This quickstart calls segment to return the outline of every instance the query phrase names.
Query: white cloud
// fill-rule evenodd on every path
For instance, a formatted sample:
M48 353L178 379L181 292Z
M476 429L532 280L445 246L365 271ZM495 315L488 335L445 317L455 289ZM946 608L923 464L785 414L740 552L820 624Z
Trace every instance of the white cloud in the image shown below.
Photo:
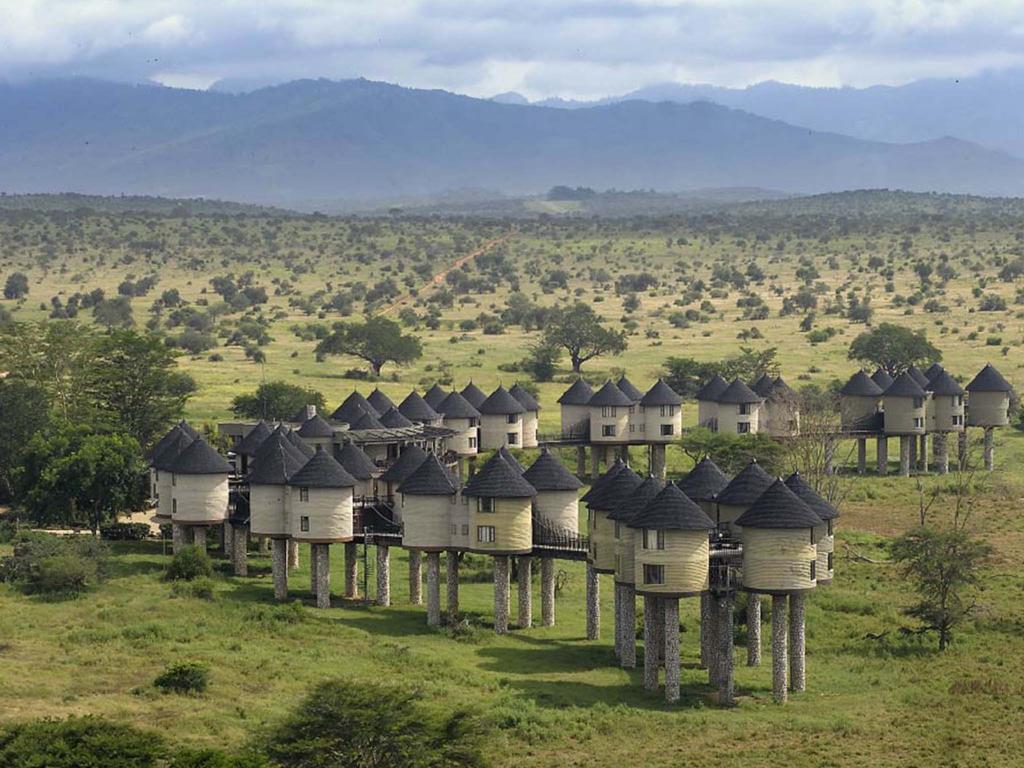
M587 99L667 80L706 82L737 86L772 78L811 85L899 83L926 76L969 76L986 68L1021 65L1024 29L1017 4L1006 0L705 0L251 0L0 0L0 77L78 74L198 86L218 78L274 79L363 76L422 87L442 87L478 95L516 89L533 98L555 95Z

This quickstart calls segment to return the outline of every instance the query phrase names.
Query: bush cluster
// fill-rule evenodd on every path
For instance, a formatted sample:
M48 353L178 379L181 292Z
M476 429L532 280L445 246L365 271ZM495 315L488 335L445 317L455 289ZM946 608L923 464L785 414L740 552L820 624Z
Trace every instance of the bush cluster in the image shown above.
M147 539L150 533L150 528L148 524L144 523L108 523L100 526L99 531L101 538L110 541L124 541L128 540L139 541Z
M78 536L60 537L49 534L32 533L19 535L11 555L0 560L0 580L17 585L26 593L56 596L76 596L96 585L105 575L108 552L107 545L90 536Z
M165 572L165 579L169 581L192 581L199 578L209 578L213 573L213 564L206 552L196 546L185 546L175 553Z
M198 694L206 691L209 684L209 670L206 665L195 662L184 662L170 665L164 672L155 679L154 686L167 693L190 694Z

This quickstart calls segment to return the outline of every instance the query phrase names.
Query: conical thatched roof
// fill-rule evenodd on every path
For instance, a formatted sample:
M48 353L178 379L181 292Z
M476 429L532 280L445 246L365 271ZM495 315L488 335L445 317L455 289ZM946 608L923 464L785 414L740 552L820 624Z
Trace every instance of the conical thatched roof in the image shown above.
M664 380L659 378L656 382L640 399L640 405L646 407L657 407L665 405L681 405L682 399Z
M593 396L593 391L589 384L583 379L579 378L558 398L557 402L562 405L577 405L584 406L588 405L590 400Z
M587 503L589 508L609 512L619 508L628 500L643 480L637 473L627 466L619 472L603 489L597 498L592 497Z
M283 433L289 442L301 453L308 459L312 457L314 453L314 449L302 440L296 432L282 425Z
M463 495L471 497L504 498L524 498L536 496L536 491L530 483L524 479L522 474L514 468L502 457L500 453L496 453L467 483L463 491Z
M461 390L460 394L475 408L479 410L483 402L487 399L487 395L471 381Z
M194 438L177 424L166 437L170 439L161 440L162 445L157 452L155 450L150 462L156 470L170 471L174 461L181 452L193 442Z
M713 402L717 402L720 395L728 388L729 384L719 374L715 374L712 378L701 386L696 395L696 399L700 401Z
M400 428L413 426L413 422L400 413L396 407L391 407L382 414L379 421L385 428Z
M990 364L986 364L984 367L966 387L968 392L979 392L983 391L1000 392L1008 392L1012 391L1012 387L996 368Z
M378 388L376 388L367 396L366 400L376 413L382 415L388 410L396 406L387 395Z
M735 522L740 527L771 529L789 529L812 528L822 524L821 518L780 479L776 479L771 485Z
M618 506L610 510L607 515L608 519L627 523L661 492L665 484L652 475L650 475L639 484L631 492Z
M399 412L407 418L414 422L432 422L437 421L440 417L414 389L406 397L398 407Z
M439 404L448 396L449 392L435 382L431 388L424 394L423 399L430 407L436 411Z
M930 378L927 389L937 396L956 396L964 394L964 390L946 370L940 370Z
M378 413L368 400L357 391L353 391L330 416L331 420L343 422L350 424L354 423L364 412L369 412L376 416Z
M199 437L199 433L185 420L183 419L178 422L178 425L186 435L193 439Z
M374 463L363 450L350 441L346 441L339 452L338 460L348 473L358 480L367 480L372 478L377 469Z
M610 378L591 398L588 404L591 407L628 407L633 405L633 401L624 393L619 388Z
M756 460L752 460L718 495L717 500L720 504L739 507L749 506L772 484L773 478L763 470Z
M540 405L530 392L517 382L509 389L509 394L519 402L526 411L540 411Z
M507 446L503 445L497 451L508 464L521 474L525 472L525 468L512 453Z
M632 384L627 377L623 374L615 385L634 403L639 402L643 395L636 386Z
M356 486L356 481L322 446L318 446L314 455L296 472L288 478L288 485L302 487L327 488L341 488L352 487Z
M308 459L293 446L282 431L277 430L264 441L251 462L248 478L250 485L285 485L289 477L302 468Z
M928 379L923 372L920 371L915 365L911 365L906 371L922 389L926 388L928 383Z
M785 481L786 486L811 508L824 522L838 517L839 513L835 506L822 497L798 472L793 472Z
M503 386L499 385L486 399L478 408L481 414L502 415L525 413L525 409L521 403L508 392Z
M688 497L695 501L714 501L717 497L729 484L729 479L709 457L705 456L688 474L679 480L677 484Z
M462 419L479 418L481 414L460 392L451 392L446 397L435 409L444 417L450 419Z
M905 371L898 376L893 382L884 392L884 397L913 397L922 398L926 396L926 392L923 389L909 372Z
M177 455L171 464L170 471L175 474L188 475L227 475L232 471L232 467L226 459L222 456L203 438L200 436L195 439Z
M935 362L925 369L924 374L929 381L940 372L944 371L943 367L939 362Z
M774 379L767 373L762 373L756 380L749 385L751 390L761 397L767 397L773 387Z
M364 412L356 421L350 424L350 430L357 430L380 429L386 428L384 423L374 415L368 412Z
M408 445L391 465L380 477L381 481L394 484L403 482L427 458L428 452L416 445Z
M304 421L297 431L298 436L304 438L326 438L333 437L334 429L327 421L317 414L314 415Z
M539 492L550 491L575 491L582 487L582 483L545 447L534 462L523 474L524 478Z
M597 478L587 492L581 497L580 501L589 503L591 499L596 498L602 493L604 489L618 473L624 469L626 465L621 459L616 459L606 472Z
M642 509L634 515L628 524L631 528L642 529L690 531L713 530L716 526L709 516L692 500L688 497L675 485L670 483Z
M434 454L430 452L399 486L398 491L403 494L412 495L439 496L450 496L457 492L458 484L456 479L448 469L444 467Z
M892 384L894 380L892 376L886 371L879 366L871 376L872 381L876 383L883 392Z
M762 398L754 392L743 382L739 379L734 379L727 387L717 398L717 402L721 404L740 404L757 403L761 402Z
M273 431L265 421L261 420L253 428L248 431L236 447L235 452L240 455L254 456L262 444Z
M840 396L859 397L880 397L883 391L867 373L863 369L859 369L840 390Z

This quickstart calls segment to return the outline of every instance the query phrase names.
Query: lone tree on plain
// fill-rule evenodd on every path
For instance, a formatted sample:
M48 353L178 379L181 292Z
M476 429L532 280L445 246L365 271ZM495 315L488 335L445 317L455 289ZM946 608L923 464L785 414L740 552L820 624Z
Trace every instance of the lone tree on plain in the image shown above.
M577 301L573 306L556 312L549 318L544 336L544 345L565 349L569 353L574 373L580 373L582 364L593 358L603 354L620 354L627 348L626 333L614 331L603 326L599 317L592 308Z
M15 272L8 276L4 288L4 299L20 299L26 296L29 292L29 284L27 276L20 272Z
M416 336L403 334L399 324L382 317L373 317L362 323L335 323L333 332L320 341L315 349L318 360L327 355L348 354L362 359L370 365L374 375L379 376L383 366L390 361L400 366L409 363L422 356L422 344Z
M941 361L942 355L940 350L928 341L923 331L914 331L905 327L889 323L881 323L876 327L857 336L851 344L848 354L849 359L881 367L894 378L912 365L921 365Z
M238 418L277 420L288 420L305 405L315 405L319 413L326 410L324 395L316 390L305 388L279 380L262 383L253 393L234 396L231 406L232 411Z

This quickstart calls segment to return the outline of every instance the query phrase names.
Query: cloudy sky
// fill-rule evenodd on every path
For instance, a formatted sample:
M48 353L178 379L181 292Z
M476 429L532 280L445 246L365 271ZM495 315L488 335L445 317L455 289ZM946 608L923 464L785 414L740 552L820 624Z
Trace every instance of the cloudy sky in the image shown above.
M960 77L1024 64L1024 12L1015 0L513 0L0 0L0 79L72 75L161 82L171 85L202 88L219 79L273 83L301 77L365 77L419 87L438 87L482 97L513 89L530 97L594 98L668 81L740 86L768 79L811 85L897 84L924 77Z

